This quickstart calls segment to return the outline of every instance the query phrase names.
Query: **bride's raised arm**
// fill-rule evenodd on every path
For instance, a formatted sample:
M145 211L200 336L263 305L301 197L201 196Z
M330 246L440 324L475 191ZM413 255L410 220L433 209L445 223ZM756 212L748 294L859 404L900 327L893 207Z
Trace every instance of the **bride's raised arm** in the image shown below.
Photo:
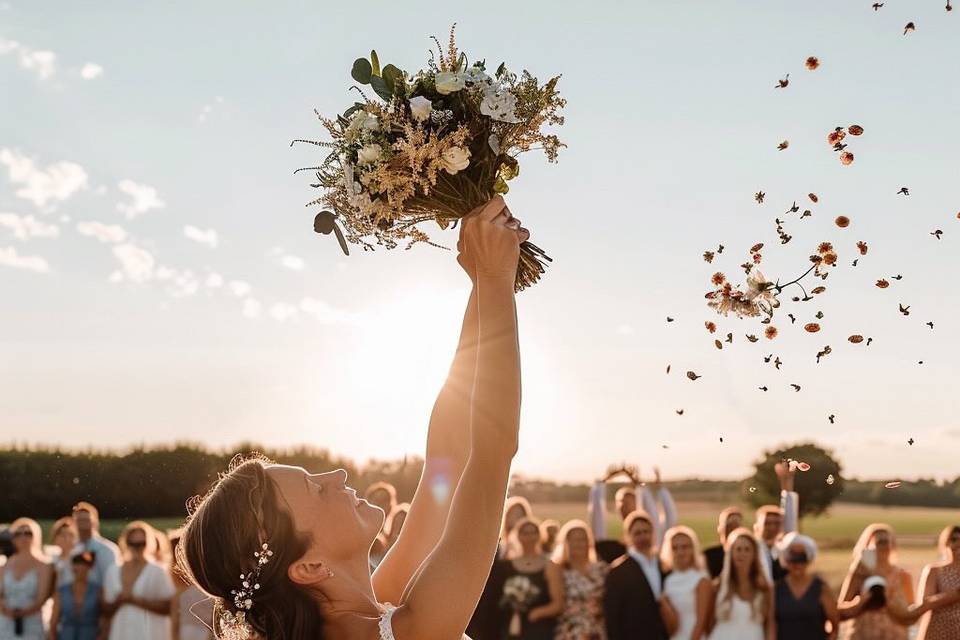
M470 410L470 453L460 481L456 489L445 528L439 541L408 586L392 622L397 640L419 640L429 638L459 638L473 613L489 572L495 553L512 458L517 451L520 402L520 366L514 286L520 244L527 234L509 215L502 198L496 197L476 215L465 219L462 231L462 261L475 264L478 324L479 328L475 380Z

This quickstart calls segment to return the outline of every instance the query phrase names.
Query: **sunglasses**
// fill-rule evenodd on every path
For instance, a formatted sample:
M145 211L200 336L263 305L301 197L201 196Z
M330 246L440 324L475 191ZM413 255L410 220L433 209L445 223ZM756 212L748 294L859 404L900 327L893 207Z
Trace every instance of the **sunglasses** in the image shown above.
M33 538L33 532L27 528L22 530L18 530L13 533L13 538L22 537L28 537Z
M146 548L146 541L138 541L134 542L132 541L128 541L126 546L132 549L138 550Z

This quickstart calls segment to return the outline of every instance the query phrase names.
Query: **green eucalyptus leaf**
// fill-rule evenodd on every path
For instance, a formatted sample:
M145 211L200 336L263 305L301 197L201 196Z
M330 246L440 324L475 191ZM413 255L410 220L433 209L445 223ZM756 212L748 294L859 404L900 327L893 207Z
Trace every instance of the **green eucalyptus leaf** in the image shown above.
M364 58L358 58L354 63L351 72L352 78L361 84L369 84L372 76L372 67L369 61Z
M375 50L371 51L372 76L381 76L381 71L379 59Z
M390 101L393 97L393 93L384 80L384 79L378 76L372 76L370 82L371 86L377 94L379 96L386 101Z
M343 117L348 119L355 113L359 110L363 108L364 105L360 103L356 103L344 112Z
M398 80L402 82L403 80L403 72L398 68L391 64L387 64L383 69L381 74L386 86L390 89L391 93L397 93L397 88Z
M498 177L493 187L493 192L500 194L505 194L509 192L509 187L502 177Z

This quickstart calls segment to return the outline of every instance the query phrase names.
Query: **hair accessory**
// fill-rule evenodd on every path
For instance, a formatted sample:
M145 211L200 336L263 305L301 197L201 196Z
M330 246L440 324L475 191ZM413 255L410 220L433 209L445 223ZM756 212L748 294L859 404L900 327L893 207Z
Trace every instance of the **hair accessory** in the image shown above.
M231 590L231 594L234 596L234 605L241 612L250 610L253 605L253 597L256 591L260 589L259 579L263 566L269 563L269 559L274 554L265 541L259 550L254 553L256 560L256 565L254 569L245 574L241 573L240 577L242 588L238 590Z

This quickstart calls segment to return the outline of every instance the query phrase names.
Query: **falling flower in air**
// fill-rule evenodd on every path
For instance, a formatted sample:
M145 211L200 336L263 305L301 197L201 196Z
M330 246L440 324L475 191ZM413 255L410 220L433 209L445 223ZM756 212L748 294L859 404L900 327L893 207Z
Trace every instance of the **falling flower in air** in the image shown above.
M891 481L884 484L885 488L890 489L894 489L898 488L903 484L899 481Z
M915 30L915 25L913 21L909 22L905 25L903 35L905 35L909 32L911 32Z
M856 267L858 264L859 258L855 259L851 263L853 267Z
M846 216L838 216L835 220L835 224L840 228L844 228L848 227L850 223L850 219Z
M768 387L764 386L761 386L757 388L760 390L766 392L768 391Z
M835 484L835 479L833 475L829 474L826 479L826 484L831 485Z
M778 82L775 88L781 88L779 89L785 88L788 86L789 82L789 73L787 73L785 77L782 79L778 80Z
M889 287L889 282L885 279L881 279L877 280L876 285L879 288L884 289Z
M815 70L819 67L820 63L818 58L813 56L809 56L805 61L805 65L808 70Z
M824 315L822 311L818 311L815 315L815 316L819 321L819 319L823 319Z
M710 251L706 251L703 255L703 259L708 263L712 263L713 260L715 256L714 252Z
M899 188L901 189L896 193L899 195L901 194L905 196L909 196L910 195L908 187L904 187Z
M674 318L667 316L666 319L667 322L670 323L674 321Z
M765 195L765 193L761 191L757 191L759 192L756 192L754 198L758 204L759 204L763 203Z
M769 363L773 357L773 354L769 354L771 355L766 356L763 358L765 363Z
M899 310L904 316L908 316L910 313L909 309L911 305L908 305L904 306L901 302L901 304L899 304Z
M940 240L943 233L943 231L939 229L936 229L936 230L930 233L930 235L934 236L939 240Z
M832 243L828 242L821 242L818 246L817 250L820 255L824 255L833 252L833 247Z
M854 124L849 126L847 130L849 134L855 136L861 136L864 132L864 128L859 125Z
M748 341L752 343L756 343L759 339L756 335L748 334L744 337L746 337Z
M700 376L694 372L692 371L687 371L686 375L691 381L695 381L702 376Z
M716 339L714 342L715 346L718 350L722 350L723 346L720 340Z
M801 386L797 384L791 383L790 386L793 387L796 392L798 392L801 390Z
M827 142L832 146L837 144L845 138L846 134L842 127L838 127L829 133L827 137Z
M758 243L756 244L755 244L750 248L749 253L753 254L758 252L763 248L764 244L762 243Z
M816 361L818 365L821 358L832 353L832 348L828 345L816 354Z
M931 320L931 322L927 322L926 324L931 330L934 329L934 324Z
M854 154L850 152L845 151L840 154L840 160L842 164L846 166L852 164L854 160Z
M765 330L764 334L767 339L773 340L777 336L778 332L777 328L774 326L768 326Z
M801 220L807 217L812 217L812 212L809 210L804 210L800 217Z
M718 245L717 253L720 254L722 254L724 250L724 245L720 244L721 245Z
M719 286L723 284L726 280L725 276L722 272L717 272L711 277L711 281L714 285Z
M854 344L858 344L862 343L864 339L862 335L856 334L849 336L848 341Z
M892 276L892 279L897 280L897 281L902 280L903 276L899 274L895 276Z
M789 146L789 142L788 140L784 140L780 143L779 143L777 148L781 151L787 149Z
M671 370L671 365L668 364L666 369L666 373L669 374Z
M782 362L778 356L774 360L775 369L780 370L782 363Z
M795 316L792 314L788 314L789 319L790 317L791 323L791 324L795 324L796 320Z
M871 342L872 344L873 339L874 338L871 337L867 338L867 346L870 346Z
M818 203L819 198L818 197L815 193L810 193L809 192L808 197L812 202L817 203Z
M884 3L874 3L872 6L872 7L876 12L880 8L884 6Z
M822 293L826 291L826 287L824 286L818 286L811 290L811 294L817 295Z
M951 4L951 0L946 0L945 10L948 12L952 11L953 8Z
M912 446L915 442L915 441L912 437L908 439L908 445Z
M791 207L785 212L786 214L793 213L799 211L799 205L794 201Z
M682 416L684 413L684 409L679 409L677 410L676 411L677 415L678 415Z
M868 246L866 242L862 241L858 241L856 245L861 255L866 255L868 251Z
M732 344L733 342L733 335L732 333L728 333L726 337L726 342Z
M833 424L835 423L835 417L837 417L833 414L831 414L828 417L828 419L832 425Z
M705 323L705 327L711 334L716 332L717 327L715 323L711 321L706 321Z

